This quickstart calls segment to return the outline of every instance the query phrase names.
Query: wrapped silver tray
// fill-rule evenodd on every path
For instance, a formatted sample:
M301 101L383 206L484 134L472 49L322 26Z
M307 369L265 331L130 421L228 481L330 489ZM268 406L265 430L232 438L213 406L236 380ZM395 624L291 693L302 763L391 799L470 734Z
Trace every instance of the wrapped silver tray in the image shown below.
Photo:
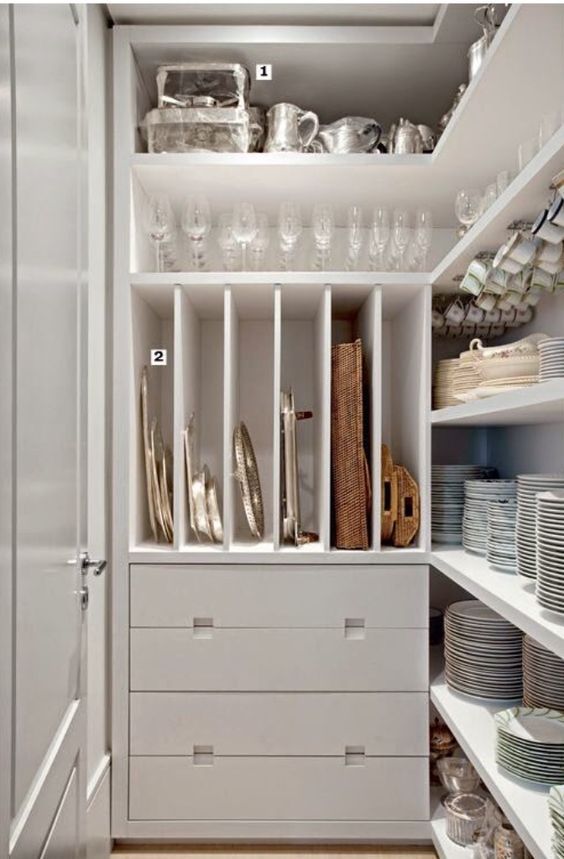
M150 153L207 151L244 153L251 151L260 132L252 121L250 111L246 109L205 107L201 108L173 108L155 108L145 116L143 127Z

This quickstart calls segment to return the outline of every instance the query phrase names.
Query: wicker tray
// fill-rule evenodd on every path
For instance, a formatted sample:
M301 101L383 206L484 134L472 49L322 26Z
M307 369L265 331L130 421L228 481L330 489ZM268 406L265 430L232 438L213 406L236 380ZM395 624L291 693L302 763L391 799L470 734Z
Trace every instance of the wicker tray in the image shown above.
M417 483L404 466L396 465L394 469L397 481L397 514L393 537L394 546L402 548L410 545L418 532L420 524L420 503L419 488Z
M381 539L382 543L387 543L391 542L393 536L397 513L398 496L397 475L394 466L390 450L387 445L383 444L381 448Z
M362 343L358 340L353 343L340 344L333 347L331 354L331 461L334 528L334 545L341 549L369 549L367 512L369 503L365 469L365 459L363 443L362 360Z

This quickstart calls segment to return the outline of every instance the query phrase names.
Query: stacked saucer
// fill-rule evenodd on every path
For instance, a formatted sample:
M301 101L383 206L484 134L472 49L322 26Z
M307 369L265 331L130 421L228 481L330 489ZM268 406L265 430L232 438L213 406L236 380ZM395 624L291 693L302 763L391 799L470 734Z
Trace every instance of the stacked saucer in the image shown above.
M432 503L431 507L432 529L432 537L435 542L440 543L460 544L462 540L462 523L464 508L464 484L466 480L476 480L495 476L496 470L487 467L472 465L433 465L432 470Z
M465 484L465 499L463 521L463 545L465 550L482 555L487 555L489 506L495 503L515 499L517 482L513 480L489 479L467 480Z
M538 602L544 607L564 615L564 492L545 492L537 495L537 572L536 593Z
M512 497L490 503L488 510L487 543L487 561L493 568L508 571L515 572L517 567L516 548L516 523L517 505L516 498Z
M531 474L531 475L518 475L517 498L517 528L516 533L517 555L517 570L519 574L529 578L536 578L537 573L536 504L536 497L538 493L555 490L564 490L564 474Z
M476 600L467 600L451 604L445 613L445 677L450 688L474 697L509 700L522 698L522 632L487 606Z
M459 364L459 358L454 359L447 359L439 361L435 374L433 389L433 407L437 409L459 404L459 400L454 395L454 385L457 371Z
M526 634L523 639L523 702L527 707L546 708L564 711L564 661L551 651Z
M560 711L543 708L515 707L495 714L494 718L496 726L496 758L499 765L512 774L524 779L541 784L550 785L561 784L564 780L564 714Z
M480 382L480 376L478 370L478 362L477 353L473 350L469 350L461 353L458 367L455 372L453 389L454 395L459 401L466 402L476 399L475 390Z
M556 338L549 338L539 343L538 345L540 357L539 382L554 378L564 378L564 337L558 337Z
M564 786L552 786L550 790L548 803L552 827L552 843L555 859L564 859Z

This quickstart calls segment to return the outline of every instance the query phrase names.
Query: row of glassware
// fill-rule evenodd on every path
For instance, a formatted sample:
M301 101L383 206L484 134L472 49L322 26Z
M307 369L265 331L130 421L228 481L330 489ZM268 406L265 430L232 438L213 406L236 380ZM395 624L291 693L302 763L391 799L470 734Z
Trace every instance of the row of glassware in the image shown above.
M314 204L310 222L312 238L309 263L313 270L339 269L358 270L367 257L369 270L387 271L425 270L433 236L432 214L428 209L420 208L413 214L401 207L391 211L384 207L376 206L367 222L362 207L350 205L346 212L345 247L338 252L342 259L337 260L336 219L333 207L327 204ZM300 206L291 200L280 204L275 231L271 227L267 214L256 210L253 204L245 202L236 203L232 210L218 215L216 237L221 254L223 268L228 271L264 269L272 235L276 234L275 266L282 270L295 270L303 238L304 220ZM212 210L206 197L202 195L187 197L178 221L169 197L164 194L155 194L146 198L143 210L143 223L145 231L155 248L156 271L209 270L211 263L210 242L213 220ZM183 243L188 243L188 260L184 259Z

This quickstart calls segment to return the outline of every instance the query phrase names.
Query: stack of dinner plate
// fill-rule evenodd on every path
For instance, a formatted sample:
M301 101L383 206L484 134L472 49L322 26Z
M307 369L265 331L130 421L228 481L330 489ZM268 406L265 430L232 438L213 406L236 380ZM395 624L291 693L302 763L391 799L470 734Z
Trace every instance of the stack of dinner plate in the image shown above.
M537 497L537 572L536 593L538 602L545 608L564 614L564 491L540 493Z
M523 702L526 706L536 708L546 707L564 712L564 660L542 645L530 636L525 635L523 639Z
M479 358L475 350L469 350L461 353L458 366L455 371L454 375L453 390L455 398L462 402L467 402L476 399L476 389L480 383L481 379L478 370Z
M462 544L462 523L464 508L464 484L466 480L474 480L496 476L496 470L487 467L474 465L432 465L432 539L438 543Z
M556 338L549 338L539 343L538 345L540 357L539 382L554 378L564 378L564 337L558 337Z
M517 525L516 534L517 556L517 570L520 575L530 578L536 578L537 572L537 539L536 535L537 527L537 516L536 495L542 492L564 490L564 474L529 474L518 476L517 497Z
M517 560L516 555L516 521L517 505L516 498L510 496L509 498L490 503L488 510L487 537L487 551L486 555L488 563L494 568L512 572L516 571Z
M552 828L552 843L555 859L564 859L564 785L552 786L550 790L548 803Z
M494 718L496 726L496 756L498 764L513 775L539 784L554 785L564 783L564 714L560 711L543 708L515 707L495 714Z
M454 396L454 384L459 362L459 358L454 359L447 359L439 361L435 373L433 389L433 407L437 409L459 404L459 400Z
M465 550L482 555L487 555L488 531L488 519L490 503L491 504L516 498L516 481L512 480L492 479L482 480L466 480L465 485L465 499L463 521L463 546Z
M522 632L487 606L476 600L467 600L451 604L445 613L445 678L450 688L473 697L508 700L522 698Z

